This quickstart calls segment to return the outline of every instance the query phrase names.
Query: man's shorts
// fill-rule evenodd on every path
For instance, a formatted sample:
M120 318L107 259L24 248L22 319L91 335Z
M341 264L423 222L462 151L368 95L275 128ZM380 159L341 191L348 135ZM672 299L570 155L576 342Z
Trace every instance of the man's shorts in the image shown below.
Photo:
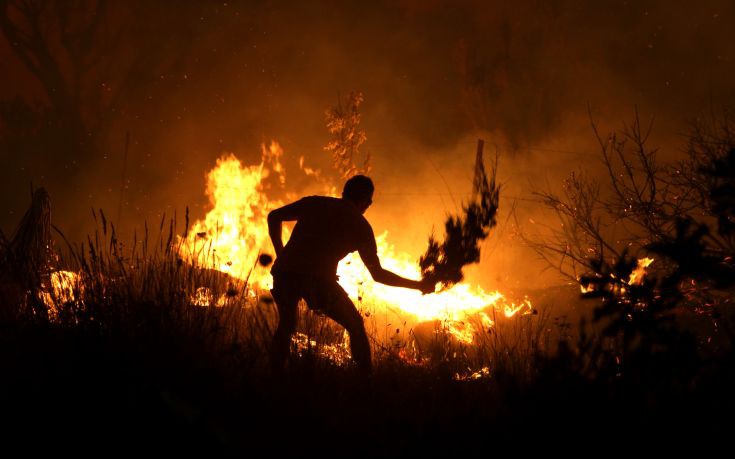
M343 316L347 311L344 309L350 309L356 311L354 305L345 291L338 283L336 277L332 279L305 274L289 272L274 274L274 286L271 292L279 308L295 306L300 299L304 299L308 307L315 312L332 316Z

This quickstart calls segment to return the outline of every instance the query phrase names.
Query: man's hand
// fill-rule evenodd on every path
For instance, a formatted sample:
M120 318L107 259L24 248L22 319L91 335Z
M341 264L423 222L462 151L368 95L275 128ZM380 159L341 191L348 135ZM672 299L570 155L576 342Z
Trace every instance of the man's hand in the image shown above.
M430 280L425 278L420 281L418 281L418 287L417 287L422 293L423 294L427 294L434 293L436 289L436 282Z

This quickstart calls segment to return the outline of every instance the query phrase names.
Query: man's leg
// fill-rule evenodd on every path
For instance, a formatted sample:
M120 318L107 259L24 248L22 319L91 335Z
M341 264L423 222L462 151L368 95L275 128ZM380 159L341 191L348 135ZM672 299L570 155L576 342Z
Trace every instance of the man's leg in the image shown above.
M293 294L294 286L288 284L288 280L276 277L274 280L274 287L271 292L277 307L279 316L279 320L277 328L273 337L271 348L271 365L274 375L278 375L282 374L290 351L291 338L296 328L299 296Z
M367 374L371 373L372 369L370 345L365 329L363 319L345 291L341 287L338 283L323 285L325 292L318 296L318 300L323 303L323 311L327 316L335 321L346 329L350 338L350 348L352 357L360 369Z

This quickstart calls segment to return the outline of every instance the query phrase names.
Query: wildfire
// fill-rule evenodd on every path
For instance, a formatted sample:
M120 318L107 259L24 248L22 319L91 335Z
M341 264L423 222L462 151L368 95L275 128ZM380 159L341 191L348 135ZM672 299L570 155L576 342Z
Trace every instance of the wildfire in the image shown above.
M269 147L262 145L262 159L259 165L245 166L232 154L224 155L208 174L206 192L212 206L204 220L195 222L186 239L181 240L179 252L185 259L205 267L211 267L243 280L254 290L272 288L272 279L268 271L257 265L259 254L272 250L268 232L266 218L269 211L283 205L281 201L268 198L268 177L275 173L281 186L285 184L285 170L280 161L284 150L273 141ZM517 314L530 314L533 310L530 302L525 300L517 304L507 301L501 292L485 292L482 287L461 283L439 293L424 295L417 291L391 287L375 283L357 254L353 252L340 262L338 269L339 282L363 311L375 314L393 314L401 318L411 317L416 322L439 320L446 324L446 329L462 342L471 343L476 330L469 319L475 317L475 322L489 328L495 324L485 312L492 307L506 317L511 317ZM380 260L385 268L409 278L417 279L421 277L415 258L406 253L398 252L388 240L388 233L384 232L376 237ZM203 291L195 296L194 305L212 304L212 299Z
M268 247L268 232L266 218L270 211L284 204L280 201L267 199L266 193L266 180L274 170L281 184L285 183L285 170L279 161L283 152L279 144L273 143L267 148L263 144L261 164L251 166L243 166L241 162L231 154L218 159L215 167L208 173L206 192L212 206L205 219L194 223L180 247L179 252L186 259L201 266L213 268L230 275L247 281L256 288L268 289L272 287L272 280L268 274L262 270L256 270L257 260L261 250Z
M59 315L59 310L62 305L75 301L75 288L80 287L79 278L79 274L72 271L67 271L62 270L49 273L49 285L43 285L44 290L39 293L40 298L48 308L48 312L49 320L56 321Z

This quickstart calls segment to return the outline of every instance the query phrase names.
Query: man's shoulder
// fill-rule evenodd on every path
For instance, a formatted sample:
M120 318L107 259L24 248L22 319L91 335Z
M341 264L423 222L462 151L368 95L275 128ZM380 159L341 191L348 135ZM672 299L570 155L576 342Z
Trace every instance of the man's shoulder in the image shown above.
M338 198L333 197L318 195L310 195L302 198L302 200L306 201L315 202L325 203L329 203L333 204L342 201Z
M370 241L374 241L374 232L371 225L364 215L357 212L355 218L353 221L353 225L354 231L360 243L367 243Z
M340 198L316 195L303 197L301 201L312 207L311 209L325 211L336 217L341 221L348 222L349 225L358 227L372 233L372 227L364 216L352 205Z
M308 195L310 196L305 196L294 202L297 204L303 208L313 208L328 207L331 203L331 198L324 196L312 195Z
M355 216L362 216L354 207L347 203L342 199L334 197L317 195L305 196L301 201L305 203L327 209L331 209Z
M364 215L358 213L357 218L359 224L367 230L369 230L371 234L372 232L372 227L369 222Z
M333 216L330 218L337 218L341 220L349 218L350 210L341 199L327 196L312 195L310 196L306 196L300 199L299 202L307 215L323 216L326 218L327 215Z

